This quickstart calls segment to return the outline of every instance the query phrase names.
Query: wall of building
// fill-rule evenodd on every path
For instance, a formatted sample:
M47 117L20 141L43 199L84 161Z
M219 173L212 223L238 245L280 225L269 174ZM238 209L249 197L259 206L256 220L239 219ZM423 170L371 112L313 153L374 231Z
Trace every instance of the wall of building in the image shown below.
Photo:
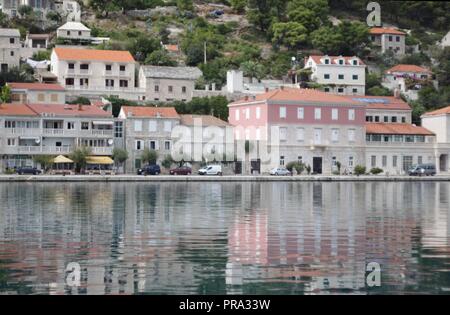
M153 78L145 77L142 70L140 71L139 78L139 85L141 88L145 88L145 93L146 101L159 101L163 102L175 100L186 101L190 101L192 98L193 92L195 88L195 80L187 80L164 78ZM159 91L155 91L155 86L158 86ZM182 90L184 86L186 90L184 94ZM172 87L172 92L169 91L169 87Z
M426 128L436 134L436 139L438 143L450 143L450 115L441 115L437 116L428 116L422 117L422 126Z

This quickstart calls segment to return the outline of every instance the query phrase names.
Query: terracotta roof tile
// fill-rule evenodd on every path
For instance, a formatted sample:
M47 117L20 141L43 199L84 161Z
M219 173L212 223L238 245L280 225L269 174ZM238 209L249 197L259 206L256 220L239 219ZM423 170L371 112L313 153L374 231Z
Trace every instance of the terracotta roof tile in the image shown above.
M160 107L138 106L123 106L121 108L127 117L130 117L130 112L133 117L140 117L151 118L155 117L168 118L180 118L174 107Z
M392 28L388 28L376 27L375 28L371 28L369 31L370 34L375 35L387 34L402 35L406 35L405 33L397 29Z
M230 126L230 124L229 123L211 115L197 115L187 114L183 114L181 115L180 116L181 120L181 124L188 126L193 126L194 124L194 119L201 119L202 125L205 126L214 126L223 127Z
M0 116L37 116L37 114L25 104L0 104Z
M405 72L424 73L431 73L431 71L429 69L415 65L400 64L391 68L386 71L387 73L398 72Z
M49 91L63 91L65 90L62 86L58 84L42 83L23 83L11 82L13 83L8 83L6 84L12 88L10 89L24 89L29 90L44 91L48 90Z
M312 89L287 88L272 90L263 94L256 95L254 98L250 97L246 100L245 98L230 104L231 106L253 102L280 101L279 102L287 101L294 102L296 101L301 102L311 102L324 103L328 104L333 103L349 105L363 105L363 103L359 101L343 96L335 95Z
M335 64L336 60L342 58L345 60L345 64L349 65L351 60L356 58L359 62L360 65L365 65L365 64L360 58L353 56L327 56L331 59L331 63L334 64ZM321 61L322 58L326 56L324 55L311 55L310 57L318 64L323 64Z
M441 115L450 114L450 104L449 106L433 111L425 113L423 116L432 116Z
M73 105L43 104L27 104L27 106L39 115L48 114L53 114L57 116L87 117L99 117L112 118L111 114L107 112L96 106L88 105L81 105L81 111L80 109L80 105Z
M373 109L394 110L411 110L411 107L404 101L400 98L398 98L391 96L353 96L352 99L368 104L367 105L366 109Z
M126 51L104 50L85 49L63 48L54 48L54 51L58 57L62 60L75 60L98 61L123 62L136 62L130 52Z
M434 133L423 127L417 126L411 124L401 123L366 123L366 134L377 134L396 135L394 134L401 135L434 135Z

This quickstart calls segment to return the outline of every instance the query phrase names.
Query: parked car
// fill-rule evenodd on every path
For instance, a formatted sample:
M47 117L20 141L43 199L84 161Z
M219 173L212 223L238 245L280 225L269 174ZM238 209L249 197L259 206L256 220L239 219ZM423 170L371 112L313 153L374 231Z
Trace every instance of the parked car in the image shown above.
M16 169L17 174L21 175L28 174L36 175L41 174L41 170L38 170L38 169L34 167L27 166L25 167L20 167Z
M436 175L436 166L433 164L419 164L414 166L410 169L408 171L409 176L432 176Z
M137 170L137 174L140 175L158 175L161 173L161 169L159 165L155 164L156 165L150 165L144 166L144 167Z
M190 167L186 166L180 166L182 167L175 168L170 170L170 175L191 175L192 173L192 169Z
M210 165L200 169L198 172L199 175L222 175L222 166L218 165Z
M291 175L291 172L285 168L283 167L277 167L279 168L274 168L271 170L270 171L270 175L284 176Z

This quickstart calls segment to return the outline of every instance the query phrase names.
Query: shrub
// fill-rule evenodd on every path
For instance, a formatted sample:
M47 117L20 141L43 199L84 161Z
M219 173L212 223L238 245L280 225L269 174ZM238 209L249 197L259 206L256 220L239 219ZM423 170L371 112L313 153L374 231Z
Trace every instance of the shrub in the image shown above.
M356 165L354 169L354 174L358 176L360 175L364 175L366 172L366 167L365 167L361 165Z
M141 159L144 164L149 164L151 165L156 164L157 158L158 160L158 155L157 151L146 148L142 153L141 155Z
M370 171L370 173L374 175L379 175L377 174L383 173L383 170L379 168L372 168Z
M307 172L308 176L309 174L310 176L311 172L312 169L310 165L307 165L305 168Z
M161 164L164 168L169 169L174 162L173 157L172 159L171 155L166 155L164 159Z

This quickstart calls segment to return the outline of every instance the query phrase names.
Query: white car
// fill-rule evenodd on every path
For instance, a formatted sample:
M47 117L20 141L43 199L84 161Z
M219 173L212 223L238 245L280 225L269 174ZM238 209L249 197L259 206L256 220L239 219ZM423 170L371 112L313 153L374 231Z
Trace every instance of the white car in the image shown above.
M199 175L222 175L222 166L218 165L210 165L200 169L198 172Z
M279 168L274 168L270 170L270 175L280 175L284 176L291 175L291 172L285 168L283 167L277 167Z

